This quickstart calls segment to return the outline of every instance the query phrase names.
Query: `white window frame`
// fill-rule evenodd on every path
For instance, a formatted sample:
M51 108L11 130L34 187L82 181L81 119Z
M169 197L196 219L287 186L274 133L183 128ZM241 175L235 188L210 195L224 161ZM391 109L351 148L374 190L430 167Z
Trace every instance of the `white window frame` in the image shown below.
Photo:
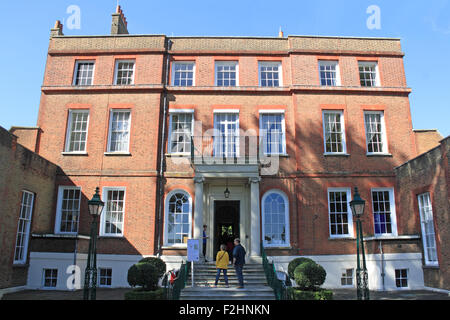
M394 271L394 278L395 286L396 290L406 290L410 289L410 283L409 279L410 273L408 268L395 268ZM396 275L397 271L402 271L405 270L406 272L406 278L400 276L398 279ZM397 280L406 280L407 285L405 286L397 286Z
M389 237L393 237L398 236L397 224L396 207L394 188L388 188L372 188L370 193L371 197L372 209L372 219L374 226L373 233L374 231L374 237L378 238ZM391 228L392 232L390 233L376 233L375 220L375 213L373 199L373 192L385 192L388 191L389 193L390 210Z
M417 198L419 210L419 214L421 223L422 239L423 244L424 256L425 265L430 266L439 266L438 255L437 250L436 235L434 223L434 217L431 199L431 194L428 192L427 192L417 195ZM431 234L427 233L426 223L430 223L432 227L433 237L433 244L428 244L428 238ZM428 247L435 251L436 260L430 260L430 257L428 253ZM427 219L426 212L424 212L425 207L428 207L430 216ZM424 203L425 197L427 197L428 203L426 204Z
M43 268L42 271L42 288L45 289L50 290L54 290L57 288L58 284L59 271L58 268ZM56 271L56 277L52 277L49 279L56 279L56 281L55 286L47 286L45 285L46 281L46 274L45 276L46 270ZM52 274L53 276L53 271Z
M336 87L341 86L341 79L339 61L337 60L319 60L318 67L319 65L319 82L320 86L325 87ZM322 75L321 66L335 66L336 68L336 73L335 84L333 85L327 85L322 84Z
M289 199L287 195L282 191L278 189L271 189L264 194L261 200L262 226L262 235L263 243L264 247L277 247L281 248L286 247L290 247L290 214ZM282 197L285 203L285 221L286 239L285 244L267 244L265 240L265 216L266 210L264 204L267 197L274 193Z
M236 127L235 131L235 144L236 152L235 156L237 159L240 155L240 114L239 110L228 110L214 110L214 132L213 153L215 157L223 157L223 154L217 155L217 147L218 149L217 141L218 137L222 137L220 129L219 124L217 120L219 116L228 115L236 115L236 119L235 123ZM227 150L224 158L231 158L229 155L229 150ZM232 121L225 120L225 124L226 123L234 124L233 123ZM231 135L225 135L228 136L233 136Z
M323 125L324 147L324 154L326 155L343 154L347 154L346 137L346 130L344 112L340 110L323 110L322 119L323 117ZM341 119L341 126L342 130L341 134L342 152L328 152L327 149L327 143L326 118L326 114L339 114Z
M16 241L14 249L14 264L16 265L25 264L27 260L29 240L30 234L30 230L34 208L35 194L29 191L22 190L22 196L20 208L20 213L17 225ZM31 197L31 206L28 206L24 201L26 196ZM21 259L16 259L16 252L19 247L21 247ZM21 246L19 246L19 239L19 232L23 236ZM23 229L24 230L20 230L21 222L22 220L24 224ZM22 216L24 212L27 215Z
M280 61L258 61L258 79L259 87L264 88L274 88L283 87L283 73L282 62ZM277 66L278 68L278 77L279 85L277 86L262 86L261 69L264 66Z
M389 154L388 142L387 138L386 127L385 122L384 111L364 111L364 125L366 140L366 149L367 155L378 155ZM381 134L383 149L381 152L369 152L369 142L368 137L367 126L366 115L377 115L375 114L380 114L381 130L382 130Z
M81 213L81 202L82 194L81 187L65 186L59 186L58 190L57 207L55 223L55 234L66 234L73 235L78 234L80 217ZM76 190L80 191L80 196L78 208L79 208L77 226L77 231L75 232L62 232L61 230L62 212L62 206L64 191L66 190Z
M82 109L70 109L69 112L67 127L66 138L65 144L64 153L75 154L86 154L87 152L88 138L89 132L90 114L90 110ZM85 146L84 150L76 151L70 151L70 147L72 128L72 118L74 113L87 113L86 131Z
M85 87L92 86L94 85L95 73L96 65L96 61L94 60L76 60L73 78L72 85L74 86ZM84 64L86 63L93 63L92 77L91 84L89 85L83 85L77 84L77 76L80 64Z
M136 64L136 60L132 59L117 59L115 65L114 80L114 84L115 86L119 86L134 85L135 83L135 78ZM119 68L118 70L119 64L120 63L133 63L133 73L132 77L131 82L130 84L118 84L118 76Z
M171 80L171 84L172 86L181 87L191 87L191 86L187 86L175 85L176 64L177 65L186 64L193 65L193 71L192 69L193 76L193 80L192 78L193 83L192 83L192 87L196 86L196 62L194 61L175 61L173 62L172 63Z
M168 148L167 153L173 155L181 155L185 156L191 154L191 150L182 153L180 152L172 152L172 140L171 138L173 130L173 118L172 120L173 115L182 114L190 114L192 115L191 136L192 138L194 134L194 123L195 125L194 109L170 109L169 112L169 129L168 144Z
M102 194L102 198L105 203L105 206L102 213L101 212L100 225L100 236L103 237L110 237L123 238L125 234L125 229L126 207L126 202L127 196L126 187L103 187ZM110 191L123 191L124 193L123 203L122 222L122 229L120 234L106 233L106 224L107 204L108 200L109 202L108 193Z
M340 280L341 288L354 288L355 286L355 269L353 268L346 268L341 270L341 276ZM349 279L348 275L347 277L347 271L350 270L352 271L352 276L351 278L352 282L351 284L347 284L343 285L342 283L343 277L344 279L343 275L345 275L345 279Z
M328 216L329 224L328 222L329 229L329 233L330 239L349 238L353 238L354 236L353 215L351 210L350 203L352 200L352 195L351 188L328 188L327 190L328 212ZM347 201L347 215L348 233L346 234L337 235L333 235L331 231L331 215L330 196L330 192L344 192L346 193Z
M168 233L169 211L169 202L172 196L176 194L184 194L188 198L189 206L189 228L188 239L192 238L192 218L193 212L192 210L193 206L192 197L187 191L180 189L170 191L165 198L165 202L164 237L163 245L167 247L182 248L187 248L187 243L180 243L170 244L168 241Z
M260 110L259 113L260 116L259 119L260 143L261 147L264 138L263 125L263 116L272 115L281 115L282 118L281 121L283 136L282 147L282 151L281 153L277 152L266 153L266 150L263 150L264 154L268 156L271 155L287 155L287 151L286 140L287 139L286 134L285 114L285 110Z
M358 61L358 71L360 80L360 84L362 88L380 87L381 85L379 70L378 62L374 61ZM361 74L359 68L362 66L367 67L367 66L371 67L375 67L375 74L376 72L375 81L375 85L373 86L362 86L361 83Z
M113 268L107 267L99 267L98 270L98 277L97 282L99 287L104 288L111 288L112 286L113 272ZM102 270L110 270L111 272L111 277L102 277ZM107 285L101 284L101 279L103 278L110 279L111 284Z
M234 66L236 69L235 73L236 75L235 84L236 82L235 87L238 87L239 85L239 62L237 61L215 61L215 86L219 86L218 83L218 67L221 66ZM221 85L220 87L227 87L222 85Z
M107 151L108 153L121 154L129 154L130 150L130 143L131 129L132 117L132 113L130 109L111 109L110 114L109 122L108 137ZM111 149L112 129L113 117L114 113L129 113L128 126L127 150L113 151Z

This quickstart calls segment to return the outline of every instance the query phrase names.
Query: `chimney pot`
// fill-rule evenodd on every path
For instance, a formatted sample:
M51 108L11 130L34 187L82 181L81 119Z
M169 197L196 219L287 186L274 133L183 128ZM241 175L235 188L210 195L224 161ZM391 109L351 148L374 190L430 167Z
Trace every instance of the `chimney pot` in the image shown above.
M120 5L118 5L116 9L116 14L115 12L112 16L112 20L111 33L112 35L127 34L129 33L127 27L128 24L126 18Z
M53 38L55 36L63 36L63 26L60 21L61 20L56 20L54 28L52 29L51 30L50 38Z

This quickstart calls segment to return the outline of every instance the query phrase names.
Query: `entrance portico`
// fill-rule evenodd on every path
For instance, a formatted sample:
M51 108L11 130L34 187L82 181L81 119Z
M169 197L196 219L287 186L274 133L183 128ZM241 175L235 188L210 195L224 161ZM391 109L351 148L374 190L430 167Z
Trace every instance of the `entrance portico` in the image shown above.
M239 229L239 237L242 243L250 257L260 257L261 228L259 186L261 179L259 175L259 169L257 165L241 165L237 164L229 165L196 165L194 182L195 182L194 225L194 238L199 240L202 236L203 224L208 226L207 233L208 239L207 256L214 259L213 255L215 251L214 244L218 235L215 232L215 216L216 202L222 202L239 203ZM231 193L228 199L226 198L224 192L227 186Z

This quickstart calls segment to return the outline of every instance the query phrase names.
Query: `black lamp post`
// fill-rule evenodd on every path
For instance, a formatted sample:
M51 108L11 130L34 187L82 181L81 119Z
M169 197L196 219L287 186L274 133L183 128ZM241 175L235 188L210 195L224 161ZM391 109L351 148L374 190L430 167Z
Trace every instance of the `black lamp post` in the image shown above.
M85 273L84 296L84 300L96 300L97 274L97 258L96 247L98 227L98 219L101 214L105 204L101 199L99 193L100 190L97 186L96 192L92 199L93 200L88 201L89 212L93 219L91 226L91 232L89 245L89 249L86 268Z
M358 192L358 188L355 187L355 193L353 199L350 203L353 215L356 219L357 245L357 268L356 272L357 290L357 300L369 300L368 275L366 265L364 245L363 238L362 225L360 219L364 212L365 206L365 201L360 196ZM359 252L361 246L362 257L363 263L362 270L360 263L360 256Z

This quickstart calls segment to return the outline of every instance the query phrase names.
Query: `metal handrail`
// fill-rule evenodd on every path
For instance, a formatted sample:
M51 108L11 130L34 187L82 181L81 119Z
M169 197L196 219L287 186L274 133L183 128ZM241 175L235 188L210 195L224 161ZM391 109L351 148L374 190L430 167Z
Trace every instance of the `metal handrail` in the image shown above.
M269 286L273 289L276 300L293 300L290 290L286 286L284 282L278 279L274 263L269 263L265 250L264 246L261 242L261 251L263 266L267 281Z
M174 281L172 285L168 279L169 273L165 274L163 281L165 292L164 297L165 295L166 300L179 300L180 298L181 292L185 287L188 280L191 261L186 263L182 262L177 278Z

